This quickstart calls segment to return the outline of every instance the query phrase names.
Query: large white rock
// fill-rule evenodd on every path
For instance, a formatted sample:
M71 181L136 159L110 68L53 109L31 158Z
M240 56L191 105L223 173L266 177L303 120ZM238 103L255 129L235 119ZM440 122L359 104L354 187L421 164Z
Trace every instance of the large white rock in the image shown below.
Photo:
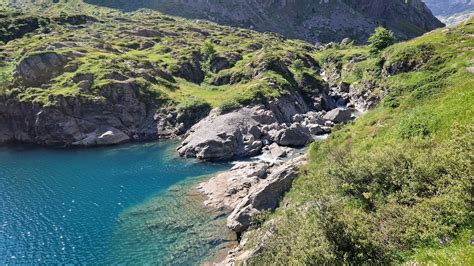
M275 169L262 181L252 187L248 194L235 208L227 220L227 226L234 231L240 233L246 230L250 225L253 218L256 215L265 210L275 210L284 193L288 191L291 188L293 180L297 177L300 168L306 161L305 156L300 156L281 165Z

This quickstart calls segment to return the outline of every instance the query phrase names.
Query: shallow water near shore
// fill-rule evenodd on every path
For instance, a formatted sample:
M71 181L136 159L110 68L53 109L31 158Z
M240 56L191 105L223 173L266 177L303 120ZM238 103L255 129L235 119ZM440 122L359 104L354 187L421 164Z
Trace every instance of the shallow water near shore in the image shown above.
M203 197L193 189L205 176L231 168L229 164L209 164L175 158L175 143L163 142L159 143L133 144L123 146L91 149L63 150L53 150L37 148L0 148L0 264L70 263L81 264L195 264L203 261L231 243L233 236L225 227L226 213L206 208L202 205Z

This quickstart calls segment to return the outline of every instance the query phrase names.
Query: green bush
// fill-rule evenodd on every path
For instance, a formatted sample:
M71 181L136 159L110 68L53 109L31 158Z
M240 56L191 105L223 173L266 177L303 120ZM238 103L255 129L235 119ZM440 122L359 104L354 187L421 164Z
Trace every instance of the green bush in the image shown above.
M374 33L370 36L368 40L371 55L372 54L377 54L384 49L392 45L396 42L396 38L394 33L391 31L382 27L377 27Z
M305 69L303 61L301 59L297 59L293 62L292 66L295 72L297 78L299 79L302 75Z
M399 125L399 133L402 138L406 139L414 137L428 137L432 131L431 129L436 122L436 118L431 114L420 112L415 111L410 113L405 117L402 118Z
M234 110L239 108L240 107L240 103L236 100L229 100L224 102L219 106L219 110L223 113L226 113Z
M201 53L204 59L204 60L208 61L212 60L215 55L216 55L216 51L214 45L208 40L204 42L201 48Z
M473 158L472 154L474 127L452 131L453 139L441 144L431 140L391 142L382 147L362 152L351 152L350 147L340 147L336 144L328 143L313 145L310 152L311 162L310 171L295 182L291 197L295 201L290 208L282 210L278 221L272 231L273 236L261 254L252 261L255 264L297 265L316 264L361 264L369 263L382 264L402 260L407 251L411 251L414 247L436 245L441 237L456 237L459 228L469 225L472 218L470 213L473 169Z
M7 87L11 84L12 80L11 73L5 72L0 72L0 87Z

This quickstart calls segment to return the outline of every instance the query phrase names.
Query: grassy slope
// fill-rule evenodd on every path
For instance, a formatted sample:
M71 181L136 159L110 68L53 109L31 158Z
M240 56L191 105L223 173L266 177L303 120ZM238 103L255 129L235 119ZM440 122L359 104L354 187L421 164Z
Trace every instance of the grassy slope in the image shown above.
M291 203L289 208L280 209L271 217L277 221L276 225L264 224L262 231L271 230L273 234L262 254L252 262L257 263L307 264L330 263L389 263L406 261L412 263L449 265L470 265L474 263L474 247L467 242L474 237L473 218L472 214L474 127L474 74L466 69L474 65L474 19L456 28L438 30L411 41L394 45L383 52L384 68L398 62L423 62L407 72L386 77L382 76L383 70L370 62L380 60L371 58L344 69L353 69L342 73L344 79L354 82L354 75L364 79L378 78L379 86L387 88L388 94L380 106L344 128L336 132L325 142L313 144L310 149L310 162L285 199ZM443 236L455 239L446 245L438 243ZM348 50L331 52L341 54L342 58L355 52ZM259 237L261 232L251 232L251 242ZM362 68L362 73L353 73L356 68ZM356 54L365 53L359 49Z
M6 88L18 90L12 85L14 68L21 59L33 54L52 50L65 55L78 52L83 54L67 64L78 66L77 70L60 75L50 82L47 89L41 88L21 88L19 94L20 99L27 101L35 101L45 105L54 104L50 100L52 95L66 95L101 100L93 91L89 93L81 92L71 79L79 74L94 74L94 89L109 83L110 73L117 72L128 77L141 71L140 65L151 64L156 68L175 76L176 82L169 82L158 78L158 82L150 82L137 78L138 82L147 90L147 94L153 95L173 106L186 106L204 102L214 107L228 107L252 101L259 95L269 98L279 97L292 89L298 89L292 76L286 76L271 70L265 70L263 74L253 77L253 70L246 66L251 63L258 65L270 65L274 59L279 60L291 68L292 62L298 58L311 57L311 46L303 42L286 40L276 34L264 34L242 29L227 27L201 21L194 21L166 16L158 12L146 11L127 13L89 5L77 0L66 3L24 5L20 9L24 17L29 16L54 19L62 16L86 14L97 18L99 22L91 23L78 28L51 22L47 33L41 33L42 28L0 46L0 55L5 59L0 66L0 86L4 92ZM194 54L203 55L200 51L205 41L212 42L216 51L215 56L229 58L236 56L240 57L231 68L216 73L207 69L205 81L199 84L190 82L176 76L174 72L180 64L191 62ZM158 37L140 37L129 33L138 29L156 29L165 35ZM226 75L230 77L242 76L241 81L218 86L210 85L214 79ZM8 6L2 1L0 7L6 15L18 9ZM50 44L58 44L66 47L54 48ZM205 59L199 59L202 65L206 64ZM149 48L139 48L146 44Z

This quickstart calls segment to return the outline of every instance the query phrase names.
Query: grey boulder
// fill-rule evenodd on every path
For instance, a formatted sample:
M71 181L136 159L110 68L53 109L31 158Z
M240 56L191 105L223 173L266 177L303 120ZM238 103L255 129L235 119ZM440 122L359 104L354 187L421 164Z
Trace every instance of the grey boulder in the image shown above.
M259 122L255 118L256 113L254 109L244 108L234 112L223 114L219 114L215 111L210 115L192 127L189 134L178 149L178 153L182 156L188 158L197 158L202 160L217 161L229 160L233 158L246 157L257 155L262 150L261 132L258 126Z
M43 53L31 55L21 60L16 69L15 74L15 79L21 84L27 87L35 87L40 86L47 82L52 78L62 73L67 62L66 57L60 54L53 52L46 52Z
M334 123L344 123L348 122L351 118L352 113L350 110L346 109L342 109L336 108L338 109L334 109L326 113L326 115L324 115L323 119L330 121Z
M311 134L308 128L304 127L298 123L293 123L290 127L282 129L276 132L275 142L283 146L304 146L312 140Z
M240 233L246 230L251 224L252 220L255 216L263 211L268 210L272 211L276 209L280 200L284 194L286 192L291 188L293 180L297 177L300 168L306 161L305 156L300 156L279 166L268 175L267 178L252 187L247 196L241 201L227 219L227 226L234 231Z

